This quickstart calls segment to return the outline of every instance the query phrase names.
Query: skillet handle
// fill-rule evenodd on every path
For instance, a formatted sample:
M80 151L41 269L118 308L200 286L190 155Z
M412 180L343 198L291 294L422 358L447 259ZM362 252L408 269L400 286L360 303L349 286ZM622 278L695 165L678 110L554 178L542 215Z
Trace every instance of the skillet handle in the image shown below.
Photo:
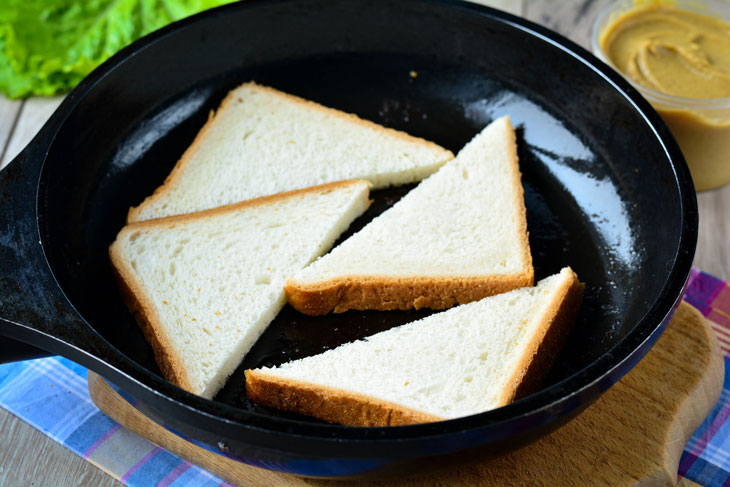
M22 342L5 337L0 339L0 364L10 362L40 358L50 355L51 353L47 351Z
M19 237L20 230L16 226L16 222L32 217L31 210L26 203L35 200L35 193L28 183L32 179L26 159L30 148L26 148L0 172L0 317L8 316L10 312L8 308L22 306L16 299L19 294L24 294L21 288L24 280L22 273L24 254L20 248L21 241ZM12 325L0 318L0 333L7 336L0 340L0 363L42 357L50 353L24 342L10 339Z
M37 219L38 183L40 177L44 156L49 144L49 133L53 132L53 121L49 122L26 148L0 172L0 343L0 363L25 358L41 357L50 353L63 355L101 373L108 365L96 357L114 355L115 350L83 321L57 285L42 248L40 231Z

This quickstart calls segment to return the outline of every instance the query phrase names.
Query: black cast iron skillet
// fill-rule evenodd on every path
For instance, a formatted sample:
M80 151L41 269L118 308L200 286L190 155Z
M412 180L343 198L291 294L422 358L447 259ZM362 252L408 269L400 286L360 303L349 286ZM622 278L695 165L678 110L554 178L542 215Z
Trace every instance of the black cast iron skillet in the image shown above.
M283 0L245 2L210 11L156 32L117 54L74 89L29 146L0 175L0 327L5 349L14 349L20 341L66 356L107 377L141 411L185 437L241 461L281 471L320 476L369 476L420 471L452 460L503 452L537 438L574 416L637 363L661 333L680 297L694 255L697 221L696 200L688 170L675 142L655 112L621 77L580 48L556 34L518 18L483 7L449 1ZM275 363L312 353L422 316L428 312L350 313L313 319L285 308L214 401L196 398L161 379L150 349L120 299L108 265L107 248L124 222L126 210L157 188L226 91L247 80L254 80L438 142L455 152L493 118L509 113L517 129L532 251L538 279L570 264L587 284L580 320L542 391L506 407L458 420L404 427L366 429L338 426L257 407L247 400L242 384L242 368ZM408 187L374 193L375 205L355 226L359 226L400 197Z

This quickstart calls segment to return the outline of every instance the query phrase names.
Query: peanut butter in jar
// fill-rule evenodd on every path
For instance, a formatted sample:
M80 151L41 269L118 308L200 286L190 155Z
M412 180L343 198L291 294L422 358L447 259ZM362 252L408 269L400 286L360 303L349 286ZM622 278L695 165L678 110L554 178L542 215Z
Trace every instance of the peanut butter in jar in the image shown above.
M654 1L646 2L620 2L613 5L600 16L594 27L594 52L626 76L648 100L666 122L683 151L698 190L710 189L730 183L730 22L730 4L723 2L690 3ZM705 5L707 10L696 10ZM712 5L718 10L709 10Z

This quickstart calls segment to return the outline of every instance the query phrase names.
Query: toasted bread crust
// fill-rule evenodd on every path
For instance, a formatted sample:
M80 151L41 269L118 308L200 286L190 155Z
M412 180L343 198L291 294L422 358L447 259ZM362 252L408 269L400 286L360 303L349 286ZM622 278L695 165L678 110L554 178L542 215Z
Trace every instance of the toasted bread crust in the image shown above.
M522 275L470 276L459 277L435 276L398 277L384 276L348 276L318 283L300 284L289 279L284 287L289 304L302 313L314 316L322 315L331 312L340 313L351 309L362 310L402 310L427 308L438 310L478 300L493 295L534 284L534 272L531 264L529 270Z
M182 360L176 352L176 348L164 330L161 319L156 311L152 302L148 297L141 282L137 279L127 263L123 258L119 247L127 233L150 228L171 228L178 224L190 222L223 213L263 205L322 191L334 190L343 187L361 185L371 186L370 182L363 180L346 180L262 197L195 213L171 216L132 223L125 226L119 233L109 249L110 258L122 299L143 332L145 338L151 345L158 365L165 379L177 386L190 392L197 393L189 378Z
M529 241L529 233L527 227L527 214L524 199L524 188L521 181L522 174L520 170L517 146L516 134L509 116L505 116L507 123L510 128L507 135L508 139L506 146L509 153L509 157L511 168L512 183L514 200L513 201L518 214L516 224L519 237L519 244L522 255L522 259L529 275L529 285L534 285L534 270L533 263Z
M248 86L262 92L267 92L301 106L346 120L370 129L374 129L388 135L393 136L414 143L418 143L436 150L443 151L446 160L453 159L453 153L428 140L410 135L404 132L382 126L373 122L362 119L356 115L323 106L317 103L265 86L259 85L254 82L246 82L231 90L223 100L217 111L211 111L207 121L200 130L191 144L174 167L161 186L155 189L153 193L144 200L136 207L130 207L127 217L127 223L139 221L142 211L148 206L167 195L170 190L175 187L183 176L193 157L208 134L217 121L216 114L225 112L240 96L238 89Z
M527 228L526 211L517 151L516 136L509 117L504 116L509 129L506 133L505 146L508 152L509 167L513 191L513 204L517 214L514 224L524 269L523 273L510 275L438 276L345 275L332 279L315 282L298 282L291 279L286 282L285 289L288 302L296 309L305 314L315 316L332 312L341 313L351 309L360 310L402 310L426 308L437 310L445 309L458 304L464 304L497 294L534 284L534 272Z
M170 173L166 178L161 186L157 187L150 196L146 197L137 207L130 207L127 216L127 224L139 221L143 221L141 215L145 208L165 196L177 183L185 169L203 141L207 137L207 133L212 129L215 119L215 112L211 110L209 113L208 119L198 133L190 146L185 151ZM223 109L226 103L230 103L231 95L230 92L220 105L219 110Z
M349 391L292 379L278 377L258 370L246 370L247 395L256 402L268 406L312 416L329 421L354 426L383 426L438 421L445 419L365 395ZM554 294L541 316L536 317L543 325L527 347L496 407L502 406L537 391L564 344L580 311L584 284L579 282L575 273L571 270L571 278Z
M129 269L120 254L117 244L119 236L116 241L111 245L109 251L113 272L119 288L122 299L142 331L145 338L151 346L157 363L165 379L177 386L187 391L194 392L192 384L180 357L167 334L160 325L161 321L152 303L143 291L142 286Z
M192 221L199 219L204 219L214 215L240 209L274 203L278 201L294 198L310 193L315 193L321 191L333 190L347 186L365 184L369 188L373 186L368 180L358 180L344 180L273 194L218 207L191 213L175 215L129 223L124 228L134 229L135 228L144 228L148 225L159 226L173 226L178 223Z
M564 345L578 316L582 302L582 295L585 285L578 280L576 274L570 269L572 279L566 283L559 291L555 293L551 302L546 308L544 315L539 319L544 325L527 346L524 354L512 377L508 381L509 387L505 388L499 406L505 405L535 392L539 389L544 379Z
M362 394L307 382L270 375L257 370L245 370L246 391L249 398L261 405L315 417L329 422L353 426L393 426L433 422L445 419L397 404Z

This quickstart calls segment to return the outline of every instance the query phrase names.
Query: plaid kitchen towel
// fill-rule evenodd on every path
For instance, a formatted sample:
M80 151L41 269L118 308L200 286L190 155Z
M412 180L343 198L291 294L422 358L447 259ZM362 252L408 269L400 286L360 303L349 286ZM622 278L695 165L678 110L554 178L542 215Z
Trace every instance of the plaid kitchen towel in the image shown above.
M142 487L198 487L231 486L221 479L158 447L147 440L125 429L98 410L89 397L87 382L87 370L61 356L0 365L0 405L50 437L127 485Z
M95 407L88 394L86 369L63 358L52 357L43 359L0 365L0 405L52 438L129 486L148 487L198 487L231 486L221 479L162 449L118 425ZM730 372L727 367L730 356L730 284L694 269L688 284L685 300L696 307L712 322L725 356L726 369L724 386L719 402L687 444L679 466L680 485L712 487L730 486L730 421L726 421L730 413Z
M725 358L725 380L719 400L711 413L693 435L686 446L680 462L679 476L702 486L712 487L730 486L730 423L727 419L730 414L730 371L728 366L730 358L730 284L703 272L693 269L691 273L684 299L701 311L704 316L710 320Z

